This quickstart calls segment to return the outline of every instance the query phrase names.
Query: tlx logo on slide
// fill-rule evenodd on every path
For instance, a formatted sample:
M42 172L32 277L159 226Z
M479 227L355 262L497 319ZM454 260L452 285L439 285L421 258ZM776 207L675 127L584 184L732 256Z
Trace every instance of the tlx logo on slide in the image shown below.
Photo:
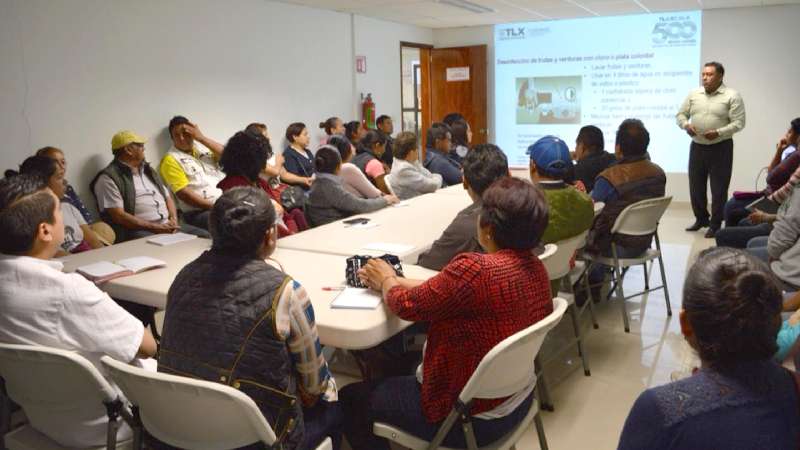
M499 30L499 37L502 39L525 39L525 27L514 27L512 28L508 28Z

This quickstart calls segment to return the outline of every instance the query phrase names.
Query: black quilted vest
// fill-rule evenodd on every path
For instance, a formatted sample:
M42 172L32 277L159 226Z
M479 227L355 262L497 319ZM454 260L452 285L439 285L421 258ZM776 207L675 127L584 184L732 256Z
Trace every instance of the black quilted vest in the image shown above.
M302 442L304 428L303 418L291 361L286 342L277 335L275 319L278 298L285 285L292 281L288 276L257 258L224 255L212 249L184 267L175 279L169 290L158 364L159 372L191 377L225 384L240 390L254 400L275 432L278 440L273 449L294 449Z

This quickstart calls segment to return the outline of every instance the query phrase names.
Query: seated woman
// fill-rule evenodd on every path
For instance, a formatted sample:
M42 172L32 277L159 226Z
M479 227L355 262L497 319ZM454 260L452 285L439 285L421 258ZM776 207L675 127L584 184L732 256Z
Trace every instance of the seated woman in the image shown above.
M374 211L399 201L395 196L385 195L376 198L366 199L359 198L347 191L344 187L342 179L339 175L341 168L341 158L338 150L331 146L327 145L320 148L315 155L315 165L317 178L311 189L306 205L307 218L312 226L318 226L338 220L356 214Z
M271 145L268 139L262 135L245 132L238 132L228 141L219 162L220 167L227 176L218 183L217 187L223 191L242 186L251 186L258 187L265 191L274 203L279 219L282 218L283 226L279 226L279 237L290 235L308 228L303 212L299 209L284 211L280 204L280 194L277 190L272 188L268 182L259 176L272 153Z
M342 163L340 174L344 186L347 191L360 198L377 198L383 195L381 191L373 185L362 171L356 166L351 161L354 155L354 148L348 139L343 136L334 135L328 140L328 144L336 148L339 152Z
M63 256L69 253L78 253L102 247L105 245L102 238L88 225L79 210L68 201L60 201L60 207L64 225L64 239L61 245L61 251L55 256ZM45 181L50 189L60 199L65 197L66 184L63 178L64 174L56 160L43 156L33 156L26 159L19 168L19 172L7 170L4 176L11 177L20 174L29 174L39 177Z
M461 120L456 120L449 124L452 136L452 149L450 153L451 158L460 163L466 155L470 148L473 134L467 120L459 119Z
M283 180L289 184L296 185L306 191L309 189L313 181L314 172L313 155L307 148L310 138L305 124L299 122L290 124L287 128L285 135L286 139L289 144L283 152L284 169L298 178Z
M62 175L66 186L64 196L61 200L69 203L79 211L84 220L92 230L105 245L111 245L115 242L116 238L114 231L108 224L96 218L85 205L75 190L66 180L66 173L67 163L64 152L58 148L50 146L46 146L36 151L36 156L44 156L55 160Z
M344 123L342 119L334 116L327 119L319 124L319 128L324 130L326 135L323 139L320 145L325 145L330 137L337 135L341 136L345 136L346 131Z
M462 389L483 357L499 342L545 318L553 309L547 272L543 264L533 253L547 224L547 204L540 189L523 180L504 176L485 191L476 233L487 254L467 253L457 256L436 276L427 281L398 278L392 267L381 260L371 260L359 275L371 288L381 292L388 308L404 320L430 322L423 362L416 376L394 377L369 383L356 383L343 388L339 397L345 412L345 433L353 450L389 450L388 442L372 434L374 422L390 423L425 440L432 439L444 419L454 406ZM472 406L472 423L479 447L494 442L519 424L529 410L533 399L534 384L508 398L477 399ZM465 448L462 428L455 425L444 441L443 446Z
M383 163L381 159L384 153L387 140L386 136L374 130L369 130L359 142L356 155L352 159L352 163L358 167L376 187L386 194L392 194L384 180L389 168Z
M306 184L305 178L296 175L285 170L284 165L284 155L273 152L271 157L267 160L267 164L262 172L262 176L266 178L274 189L280 188L282 181L284 188L287 184L298 185ZM264 123L250 123L243 131L253 134L262 134L266 139L270 139L267 127Z
M688 378L644 391L635 402L626 421L619 443L619 449L783 449L796 448L800 437L800 410L795 375L771 360L777 351L776 338L780 325L781 293L776 280L764 264L741 249L713 248L703 252L688 272L683 291L683 307L680 313L681 330L689 345L698 352L702 363L701 368Z
M345 131L344 135L348 140L356 146L358 146L361 140L367 133L367 129L358 121L353 120L349 122L344 125Z
M337 449L341 438L339 427L341 416L336 398L337 389L321 351L311 303L305 290L298 282L265 261L275 251L277 235L275 227L276 213L268 196L260 188L240 187L225 192L214 204L209 222L213 246L181 270L169 289L159 356L158 371L231 385L253 398L278 437L275 448L298 449L313 449L327 436L332 436Z
M442 175L434 174L423 167L419 159L419 153L416 134L409 132L403 132L398 135L393 144L394 160L391 171L387 178L394 193L402 200L408 199L422 194L434 192L442 186Z

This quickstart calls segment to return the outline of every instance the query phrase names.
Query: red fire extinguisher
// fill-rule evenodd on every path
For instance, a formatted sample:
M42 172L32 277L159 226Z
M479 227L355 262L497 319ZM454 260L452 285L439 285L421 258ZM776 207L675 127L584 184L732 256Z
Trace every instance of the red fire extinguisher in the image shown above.
M368 93L365 99L362 95L363 100L362 103L362 125L367 129L376 129L376 124L375 122L376 118L375 113L376 109L370 93Z

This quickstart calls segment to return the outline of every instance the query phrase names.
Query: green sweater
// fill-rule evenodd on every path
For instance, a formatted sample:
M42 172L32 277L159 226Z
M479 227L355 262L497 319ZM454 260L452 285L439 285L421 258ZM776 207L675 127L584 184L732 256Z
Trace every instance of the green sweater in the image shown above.
M543 190L549 206L549 222L542 238L542 244L553 243L579 235L591 227L594 219L594 209L592 200L589 196L564 183L540 183L539 185Z
M558 183L539 183L547 200L549 208L549 221L542 238L542 244L555 243L578 235L589 229L592 225L594 217L594 209L592 200L589 196L562 182ZM551 280L551 289L554 296L558 293L561 280Z

